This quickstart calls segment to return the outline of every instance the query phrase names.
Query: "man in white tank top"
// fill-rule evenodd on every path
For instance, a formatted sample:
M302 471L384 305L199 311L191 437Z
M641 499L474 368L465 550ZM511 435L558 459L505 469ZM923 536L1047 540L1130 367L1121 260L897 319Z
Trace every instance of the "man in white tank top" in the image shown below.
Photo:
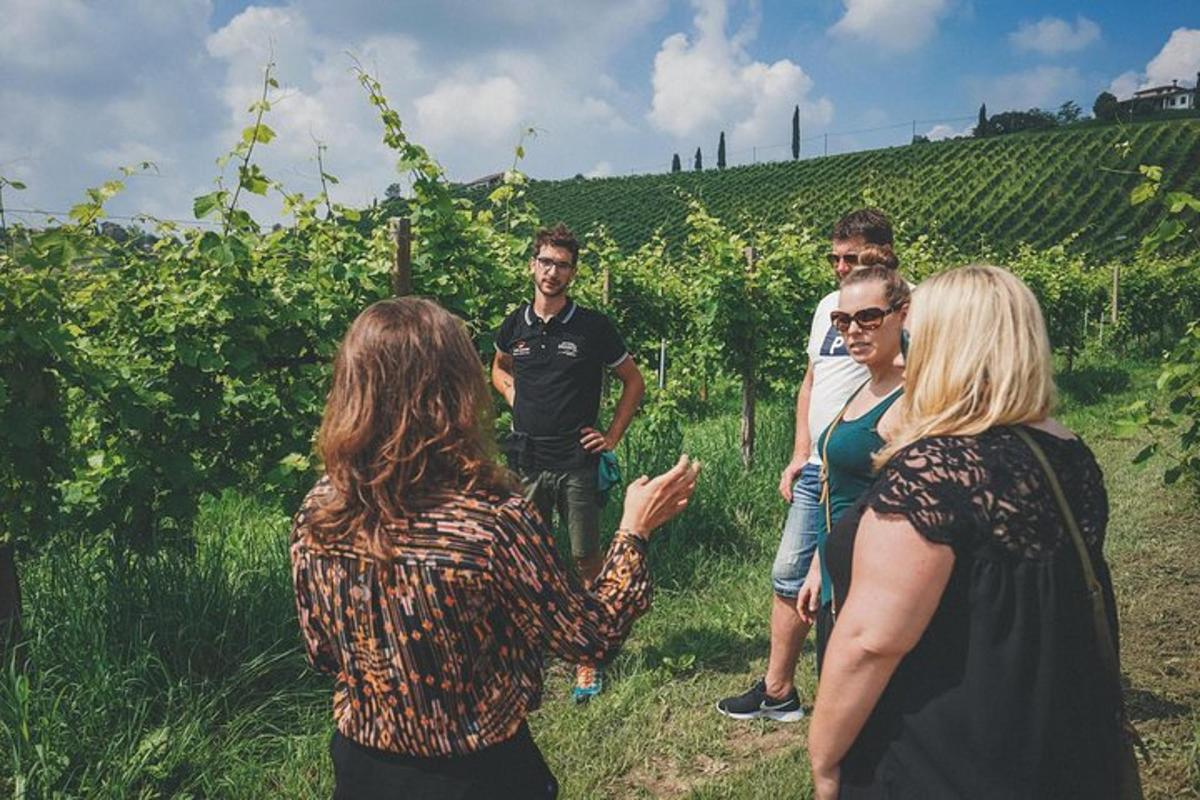
M781 474L779 489L784 500L791 503L772 570L771 644L766 675L745 693L718 701L717 710L736 719L766 718L789 722L798 721L805 714L794 685L794 671L809 628L797 615L795 603L816 549L818 531L825 525L820 503L820 458L815 446L821 434L856 389L868 378L868 369L851 358L843 340L830 321L830 312L837 308L838 292L835 288L820 301L814 313L807 350L809 364L796 401L796 425L792 458ZM892 246L894 237L889 219L877 209L865 208L848 214L835 225L827 258L839 281L858 265L858 252L866 245Z

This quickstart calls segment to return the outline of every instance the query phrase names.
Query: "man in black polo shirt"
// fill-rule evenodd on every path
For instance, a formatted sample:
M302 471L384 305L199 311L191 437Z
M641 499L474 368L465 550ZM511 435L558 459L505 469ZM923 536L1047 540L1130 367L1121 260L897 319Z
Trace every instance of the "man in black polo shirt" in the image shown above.
M600 453L614 449L631 421L644 392L644 380L615 327L602 313L580 307L566 295L575 274L579 245L571 230L561 224L537 232L530 266L534 287L533 302L523 304L503 321L496 336L496 353L492 368L492 383L513 408L513 434L510 443L510 464L522 474L528 494L549 526L556 507L570 534L572 552L581 580L588 586L600 570L598 466ZM596 428L604 369L610 369L623 386L610 426L603 433ZM583 702L601 690L600 669L581 665L577 673L576 700Z

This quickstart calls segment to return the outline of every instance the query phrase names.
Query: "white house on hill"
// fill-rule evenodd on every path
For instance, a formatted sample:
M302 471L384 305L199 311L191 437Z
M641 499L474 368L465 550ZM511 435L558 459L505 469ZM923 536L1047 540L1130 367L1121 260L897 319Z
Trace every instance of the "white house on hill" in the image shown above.
M1190 87L1180 86L1178 80L1173 80L1171 85L1152 87L1135 92L1132 98L1127 102L1136 103L1140 105L1148 105L1155 110L1177 110L1194 109L1200 107L1197 102L1197 88L1200 84L1200 73L1198 73L1196 85Z

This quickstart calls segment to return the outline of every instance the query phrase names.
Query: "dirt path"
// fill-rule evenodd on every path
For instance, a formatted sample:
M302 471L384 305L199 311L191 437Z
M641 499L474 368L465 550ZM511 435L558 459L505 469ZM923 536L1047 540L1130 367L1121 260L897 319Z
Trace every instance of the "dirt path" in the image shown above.
M1114 581L1120 592L1122 664L1129 683L1127 698L1132 719L1152 751L1153 763L1142 768L1148 798L1200 797L1197 787L1200 738L1200 636L1200 530L1190 528L1161 534L1147 545L1112 561Z

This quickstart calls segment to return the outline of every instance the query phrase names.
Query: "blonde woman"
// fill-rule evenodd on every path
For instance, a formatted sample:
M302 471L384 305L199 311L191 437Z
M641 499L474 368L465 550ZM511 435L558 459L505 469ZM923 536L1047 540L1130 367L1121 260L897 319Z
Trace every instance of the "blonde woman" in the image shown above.
M1055 396L1046 326L1034 296L1020 280L998 267L968 266L935 276L916 289L909 318L912 340L898 425L876 460L886 463L877 481L836 526L826 553L836 596L844 598L822 671L809 742L817 798L1103 798L1116 796L1121 739L1119 686L1106 674L1104 656L1073 535L1052 489L1051 478L1023 436L1044 453L1062 489L1105 598L1110 630L1115 631L1111 583L1102 553L1108 501L1099 467L1086 445L1050 416Z

